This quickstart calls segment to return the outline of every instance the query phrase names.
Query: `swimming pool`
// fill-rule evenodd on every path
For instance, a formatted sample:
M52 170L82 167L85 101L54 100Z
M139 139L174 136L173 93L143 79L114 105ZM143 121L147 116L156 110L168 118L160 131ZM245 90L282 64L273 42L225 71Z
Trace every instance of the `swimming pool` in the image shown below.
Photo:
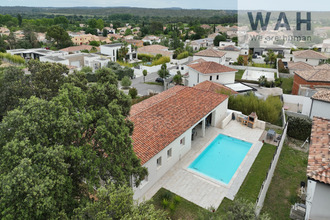
M194 171L202 174L212 178L223 183L228 184L253 144L234 138L225 135L219 134L203 152L190 164L188 168Z

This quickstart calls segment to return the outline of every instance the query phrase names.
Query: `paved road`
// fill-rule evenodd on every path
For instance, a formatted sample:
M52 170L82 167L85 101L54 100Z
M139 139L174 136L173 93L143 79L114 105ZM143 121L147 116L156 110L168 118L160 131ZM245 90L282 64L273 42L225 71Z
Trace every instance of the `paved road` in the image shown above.
M144 77L142 76L140 77L138 77L132 80L132 84L131 87L133 87L137 89L140 96L149 94L149 91L159 93L165 90L163 86L155 85L144 84ZM160 76L155 72L147 75L145 81L148 82L155 82L155 79Z

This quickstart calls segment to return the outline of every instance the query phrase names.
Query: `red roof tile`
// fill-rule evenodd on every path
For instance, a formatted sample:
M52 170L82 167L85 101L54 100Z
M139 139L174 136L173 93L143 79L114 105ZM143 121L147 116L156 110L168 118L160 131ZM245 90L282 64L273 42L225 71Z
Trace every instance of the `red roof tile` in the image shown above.
M325 82L330 82L330 69L316 69L312 70L308 70L300 71L300 70L293 72L298 75L307 81Z
M226 53L222 51L211 49L205 49L207 50L203 50L195 54L194 55L194 56L198 56L213 57L223 57Z
M312 179L328 184L330 184L330 120L318 117L314 117L313 122L311 136L311 142L309 150L308 164L307 169L307 176Z
M132 106L129 119L134 123L134 129L132 137L133 141L133 147L136 154L141 160L141 164L144 164L166 147L205 116L223 102L228 96L211 92L204 91L190 87L176 86L158 95Z
M321 53L311 50L300 50L302 51L297 51L293 52L294 57L301 58L307 59L305 58L314 59L327 59L329 58Z
M203 82L198 84L193 88L200 89L205 91L214 92L220 92L224 90L230 92L232 94L238 94L237 92L221 84L209 81L205 81Z
M326 102L330 102L330 89L321 89L317 91L312 97L312 99L314 99Z
M216 73L232 72L236 72L238 70L222 65L212 61L207 61L209 62L204 62L193 64L188 65L189 67L194 69L201 73L205 74Z

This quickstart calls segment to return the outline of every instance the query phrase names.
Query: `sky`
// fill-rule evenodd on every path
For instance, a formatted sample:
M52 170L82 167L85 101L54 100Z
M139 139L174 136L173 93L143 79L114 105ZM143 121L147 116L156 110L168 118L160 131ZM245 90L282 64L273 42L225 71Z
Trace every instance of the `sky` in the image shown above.
M46 7L50 6L53 7L72 7L77 6L106 7L128 6L133 7L157 8L180 7L186 9L218 9L237 10L237 0L203 0L205 1L197 0L0 0L0 6L23 6Z
M0 6L22 6L45 7L72 7L76 6L103 7L110 7L127 6L134 7L157 8L180 7L186 9L216 9L235 10L239 9L250 10L263 10L302 11L329 11L330 14L330 0L313 0L309 1L305 0L0 0Z

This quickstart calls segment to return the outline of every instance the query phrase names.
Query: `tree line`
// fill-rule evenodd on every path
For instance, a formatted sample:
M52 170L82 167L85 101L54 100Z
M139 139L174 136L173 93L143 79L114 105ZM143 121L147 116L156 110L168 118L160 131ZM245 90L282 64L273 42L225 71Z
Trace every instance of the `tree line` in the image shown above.
M153 206L144 203L138 206L132 202L132 186L138 186L147 174L147 169L141 166L140 162L133 150L131 137L133 130L133 124L127 118L131 105L131 99L117 88L118 83L117 77L110 68L99 69L96 73L97 83L88 84L85 73L77 71L69 75L67 67L61 64L42 63L38 61L32 60L27 64L30 74L25 74L19 67L10 67L1 69L0 74L0 118L0 170L0 219L101 219L133 219L137 218L142 219L150 215L159 216L161 220L164 212L155 210Z

